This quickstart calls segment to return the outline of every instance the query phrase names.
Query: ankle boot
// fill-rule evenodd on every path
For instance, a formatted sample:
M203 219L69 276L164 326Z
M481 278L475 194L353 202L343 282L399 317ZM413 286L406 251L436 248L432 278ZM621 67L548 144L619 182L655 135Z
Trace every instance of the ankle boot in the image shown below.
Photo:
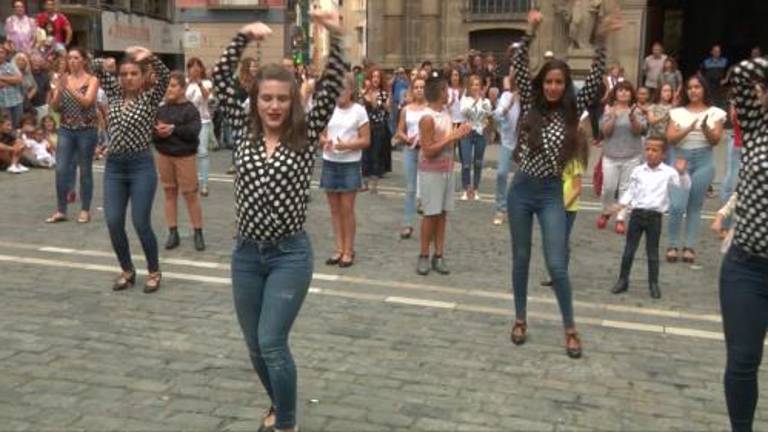
M179 246L180 242L178 231L176 227L169 228L169 234L165 246L165 250L170 250L175 248Z
M202 228L198 228L194 229L194 242L195 248L197 251L201 251L205 250L205 245L203 235Z

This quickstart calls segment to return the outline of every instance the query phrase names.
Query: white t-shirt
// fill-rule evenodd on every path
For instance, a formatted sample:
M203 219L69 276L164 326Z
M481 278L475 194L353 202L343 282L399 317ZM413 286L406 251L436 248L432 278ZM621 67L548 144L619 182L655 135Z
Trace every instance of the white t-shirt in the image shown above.
M368 116L364 107L356 102L343 109L336 106L327 127L328 138L335 144L341 139L344 143L358 137L359 129L363 126L368 123ZM335 150L327 151L323 150L323 159L334 162L357 162L361 160L362 156L362 150L347 150L339 151Z
M201 89L197 83L189 83L187 87L185 95L187 100L188 100L198 109L202 123L211 123L211 116L209 110L208 101L204 99ZM213 87L211 80L202 80L201 84L209 93L209 98Z
M712 129L718 121L724 121L726 117L726 112L719 108L713 106L699 113L694 113L683 107L675 108L669 111L671 121L675 123L681 129L689 127L694 121L699 122L699 126L694 129L684 138L677 145L678 148L689 149L712 147L701 130L700 123L706 115L707 117L707 125Z
M463 90L451 88L450 86L448 90L449 94L449 103L448 108L451 114L452 122L455 123L463 123L465 120L465 118L461 111L461 101L463 94Z

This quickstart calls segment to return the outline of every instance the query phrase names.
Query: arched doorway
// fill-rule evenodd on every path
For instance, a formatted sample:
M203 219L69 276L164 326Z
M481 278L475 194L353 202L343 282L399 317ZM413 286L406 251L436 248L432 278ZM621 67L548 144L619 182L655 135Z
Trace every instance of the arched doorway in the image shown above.
M492 52L500 65L505 65L509 62L506 56L506 51L510 44L520 39L525 34L523 30L504 28L497 28L493 29L486 29L473 31L469 33L469 48L475 50L485 53Z
M679 0L648 0L646 38L646 55L650 52L651 46L655 41L662 41L668 52L678 58L684 74L688 75L696 71L701 63L708 55L713 44L721 44L724 56L733 64L748 56L751 48L755 46L761 46L765 52L768 47L768 28L765 24L765 18L768 14L768 0L699 0L695 1Z

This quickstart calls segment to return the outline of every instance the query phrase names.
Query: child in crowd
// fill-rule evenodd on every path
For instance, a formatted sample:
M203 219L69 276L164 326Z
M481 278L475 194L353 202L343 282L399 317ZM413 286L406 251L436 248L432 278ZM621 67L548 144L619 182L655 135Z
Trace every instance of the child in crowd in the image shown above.
M12 123L10 118L0 118L0 166L7 167L7 172L15 174L20 174L29 170L20 164L20 160L24 149L24 144L17 136L16 132L13 130Z
M41 120L41 125L44 132L46 141L50 144L50 151L53 155L57 146L58 140L58 135L57 124L54 118L50 115L45 115Z
M641 236L646 233L646 250L648 263L649 287L651 297L658 300L661 296L658 280L659 268L659 242L662 224L662 216L669 208L669 190L671 186L687 189L691 186L690 177L687 173L687 162L683 159L676 159L674 168L664 163L667 144L665 138L653 136L647 139L645 151L646 162L632 170L629 186L614 209L615 213L627 207L632 208L625 247L622 259L620 275L611 292L617 295L628 290L631 267Z
M55 160L52 154L52 149L49 142L45 139L45 133L43 129L39 127L29 132L25 132L23 141L25 148L23 152L23 159L29 164L36 167L47 168L51 168L55 166Z

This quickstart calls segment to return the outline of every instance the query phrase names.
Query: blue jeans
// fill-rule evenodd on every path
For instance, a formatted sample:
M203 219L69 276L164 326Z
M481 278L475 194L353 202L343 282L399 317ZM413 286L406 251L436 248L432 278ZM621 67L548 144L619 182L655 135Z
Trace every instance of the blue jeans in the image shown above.
M486 141L485 137L473 130L469 135L460 141L460 151L462 170L462 186L465 191L470 187L470 180L474 191L479 188L482 172L485 147L486 147ZM471 178L471 171L474 167L474 174Z
M90 211L93 192L93 179L92 170L94 153L98 139L97 129L72 130L61 127L58 132L58 142L56 150L56 178L57 210L66 215L67 207L67 194L73 190L77 165L80 169L80 187L81 209L85 211Z
M310 241L305 231L276 241L257 241L238 238L232 256L231 271L235 309L249 352L251 362L271 400L276 412L276 429L294 428L296 422L297 378L296 367L288 345L289 332L308 292L313 270L313 255Z
M417 172L419 150L406 147L403 148L403 167L406 181L404 211L404 218L403 227L412 227L415 222L417 212L416 207Z
M210 165L210 161L208 151L210 135L210 130L213 124L209 122L207 123L202 123L199 135L199 144L197 150L197 156L198 178L201 188L207 188L208 184Z
M158 250L157 241L151 225L151 212L157 184L157 177L153 157L150 149L137 154L125 155L109 155L105 163L104 184L104 211L111 242L123 271L133 271L134 267L132 263L129 244L125 229L125 221L127 206L130 200L132 221L143 248L149 272L155 272L159 270Z
M533 215L537 216L541 228L544 254L546 263L563 319L564 327L574 327L571 283L568 276L568 256L566 240L566 213L564 208L562 179L558 177L537 178L522 171L518 171L514 177L509 191L507 208L509 225L512 241L513 269L512 280L517 320L526 320L527 294L533 223Z
M503 145L499 146L498 164L496 178L496 212L506 212L507 195L509 186L509 175L511 168L511 158L513 150Z
M724 379L726 399L732 430L737 432L752 431L753 418L758 399L758 373L762 359L763 347L768 326L768 258L753 255L740 248L737 244L733 244L723 260L720 276L719 290L724 331L727 351L727 361Z
M726 174L720 189L720 196L721 206L725 205L735 191L737 185L741 162L741 149L734 146L733 134L729 133L726 168ZM732 217L728 217L723 222L722 227L725 229L729 229L732 222Z
M698 233L701 222L701 214L707 190L715 175L715 166L713 160L713 152L711 147L695 149L676 149L677 158L684 158L688 163L688 171L691 178L691 190L674 187L670 187L669 231L669 247L675 248L679 246L681 228L684 213L686 217L685 247L693 248L697 245Z
M571 248L570 245L570 238L572 231L578 211L565 211L566 219L566 264L567 268L569 268Z

